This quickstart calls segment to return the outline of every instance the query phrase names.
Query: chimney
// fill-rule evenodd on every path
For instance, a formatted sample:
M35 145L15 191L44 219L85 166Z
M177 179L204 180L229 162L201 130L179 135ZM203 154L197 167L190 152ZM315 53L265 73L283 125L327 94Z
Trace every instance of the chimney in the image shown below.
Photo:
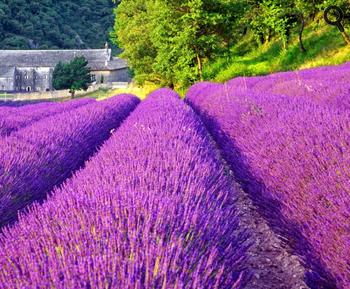
M108 62L112 60L111 48L110 50L109 45L107 41L106 41L105 45L106 59L105 64L106 68L108 66Z

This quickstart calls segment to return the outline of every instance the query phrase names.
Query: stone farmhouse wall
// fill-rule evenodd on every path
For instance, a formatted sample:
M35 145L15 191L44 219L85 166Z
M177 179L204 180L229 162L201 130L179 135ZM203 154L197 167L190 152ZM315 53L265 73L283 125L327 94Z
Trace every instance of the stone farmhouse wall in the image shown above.
M0 91L14 91L14 83L12 78L4 77L0 77Z
M122 68L124 69L120 69L111 71L92 71L91 74L94 75L95 80L97 85L98 84L102 84L118 82L130 82L131 80L129 73L128 68Z
M57 99L70 97L70 95L69 90L59 90L57 91L44 91L40 92L22 93L11 93L8 98L12 100L34 100L53 99ZM87 91L77 91L75 95L77 96L81 96L98 90L103 88L108 89L124 88L128 87L129 83L127 82L115 82L113 83L93 85L92 86L91 85ZM4 98L3 95L2 98Z
M14 91L14 80L15 68L9 67L0 67L0 91Z
M15 73L15 91L23 91L30 92L35 91L39 92L44 91L48 91L52 90L52 77L53 69L48 67L40 67L36 68L24 67L16 68Z
M104 84L116 82L130 82L131 79L128 73L128 66L126 61L117 57L112 57L112 51L106 43L105 49L65 50L0 50L0 92L44 92L53 90L52 83L53 71L58 62L68 62L79 56L83 56L87 59L91 72L94 77L93 85Z

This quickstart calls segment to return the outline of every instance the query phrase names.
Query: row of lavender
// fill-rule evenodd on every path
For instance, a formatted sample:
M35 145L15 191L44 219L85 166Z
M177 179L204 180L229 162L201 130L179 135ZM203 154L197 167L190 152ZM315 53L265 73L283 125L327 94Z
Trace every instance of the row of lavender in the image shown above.
M32 122L34 115L43 117L46 113L40 111L48 109L53 116L45 118L17 131L6 137L0 138L0 227L12 222L17 217L17 211L24 208L35 200L42 200L53 187L60 184L76 170L80 168L84 163L110 135L110 131L116 128L136 106L139 101L135 96L123 95L101 102L92 102L84 100L72 102L66 105L60 104L58 108L53 104L54 109L50 110L44 105L39 104L40 108L35 108L36 105L27 110ZM68 111L62 113L64 109Z
M306 97L278 96L263 92L258 93L248 88L243 90L229 84L201 83L192 87L187 94L187 101L202 117L206 125L220 146L222 152L241 184L280 234L288 237L289 242L311 268L313 272L308 278L310 286L318 288L350 288L350 173L349 169L350 159L350 117L347 112L331 107L318 105Z
M188 288L240 288L245 277L243 268L246 234L237 232L238 222L235 206L236 191L231 179L227 174L214 144L195 113L179 99L173 91L159 90L142 102L92 159L61 188L56 190L43 205L36 205L11 228L6 228L0 240L0 288Z
M284 95L294 97L305 98L327 106L333 106L339 109L350 109L350 63L346 63L338 66L328 66L302 70L298 71L279 72L268 76L248 77L238 77L228 82L228 85L240 91L253 91L258 93L262 91L271 95Z
M52 103L52 104L56 103L54 101L46 100L17 100L11 101L13 100L7 100L5 101L3 96L2 100L0 100L0 110L4 109L5 108L18 108L30 105L48 103Z
M20 129L30 125L47 117L48 117L60 114L60 113L70 111L85 105L96 102L95 100L86 98L87 99L82 99L64 102L65 103L58 103L48 102L33 104L29 104L22 107L0 107L0 137L7 136Z

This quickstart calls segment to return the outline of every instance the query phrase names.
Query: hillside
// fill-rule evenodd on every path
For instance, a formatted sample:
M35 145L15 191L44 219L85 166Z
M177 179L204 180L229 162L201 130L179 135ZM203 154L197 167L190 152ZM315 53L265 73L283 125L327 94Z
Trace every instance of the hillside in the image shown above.
M306 49L305 53L300 53L298 38L298 29L293 29L292 33L286 49L283 49L282 39L274 38L268 43L259 45L253 40L253 35L249 35L239 43L235 45L224 55L218 57L207 63L204 67L203 75L205 80L225 81L238 76L249 76L264 75L280 71L285 71L302 69L328 65L335 65L350 61L350 45L346 45L341 35L338 31L336 27L332 27L326 24L323 18L323 13L320 13L314 21L307 23L304 32L304 45ZM346 26L348 34L350 29Z
M35 0L31 1L21 0L0 0L0 49L35 49L39 48L43 49L54 48L101 48L109 37L109 32L113 25L114 18L113 13L113 4L112 0L78 0L74 1L60 0L56 1L52 0Z
M349 33L349 22L350 8L348 0L317 0L313 1L297 0L237 0L233 1L219 0L177 1L123 0L115 11L116 19L111 39L123 49L123 53L135 75L135 80L141 84L148 81L182 91L200 80L225 80L241 75L267 74L275 71L295 69L307 66L340 63L350 59L345 55L349 50L340 51L345 45L341 35L335 26L327 26L322 16L326 10L330 24L338 19Z

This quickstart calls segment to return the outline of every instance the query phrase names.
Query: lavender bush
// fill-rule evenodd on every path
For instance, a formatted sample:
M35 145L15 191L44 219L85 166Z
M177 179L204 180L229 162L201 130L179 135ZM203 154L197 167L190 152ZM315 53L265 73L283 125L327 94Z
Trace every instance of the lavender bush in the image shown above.
M258 93L248 89L241 89L231 86L234 81L229 85L206 84L206 89L199 93L198 84L190 89L187 95L187 101L202 117L208 128L219 144L226 159L240 182L280 232L289 238L289 242L301 255L314 272L308 276L310 287L315 288L350 288L350 229L349 225L350 213L350 185L349 181L350 147L350 113L328 106L319 105L307 98L271 95L263 91Z
M0 114L1 118L9 116L13 114L27 113L31 111L32 110L38 110L42 108L54 107L59 105L59 103L55 102L38 102L40 103L34 102L36 103L28 103L25 105L14 105L16 104L5 106L0 106Z
M0 100L0 109L4 107L20 107L30 105L43 103L47 103L47 101L43 100L31 100L25 101L21 100L19 101L10 101ZM52 103L54 103L53 101Z
M110 131L118 126L135 107L139 101L135 96L123 95L101 102L94 102L68 112L46 118L14 133L9 137L0 139L0 227L14 220L18 211L34 201L42 199L53 187L60 184L76 170L81 167L84 163L110 135Z
M7 136L16 131L22 128L30 125L34 123L47 117L56 115L60 113L69 111L75 109L84 105L89 104L95 102L95 100L86 98L87 99L81 99L59 103L43 103L28 105L23 107L17 108L4 108L0 109L0 136Z
M131 115L104 145L96 156L60 189L56 189L52 196L42 205L34 205L28 215L22 216L16 225L4 231L0 241L0 288L126 288L240 288L244 275L241 269L245 249L242 243L246 237L236 232L238 221L235 206L236 192L214 145L195 113L179 99L175 93L169 90L159 90L150 95Z
M333 106L338 109L350 109L350 84L349 80L350 76L350 63L337 66L330 66L308 69L297 71L279 72L268 76L250 77L239 77L232 80L228 81L228 85L236 90L259 93L262 92L275 95L285 95L293 97L304 98L319 104L327 106Z

